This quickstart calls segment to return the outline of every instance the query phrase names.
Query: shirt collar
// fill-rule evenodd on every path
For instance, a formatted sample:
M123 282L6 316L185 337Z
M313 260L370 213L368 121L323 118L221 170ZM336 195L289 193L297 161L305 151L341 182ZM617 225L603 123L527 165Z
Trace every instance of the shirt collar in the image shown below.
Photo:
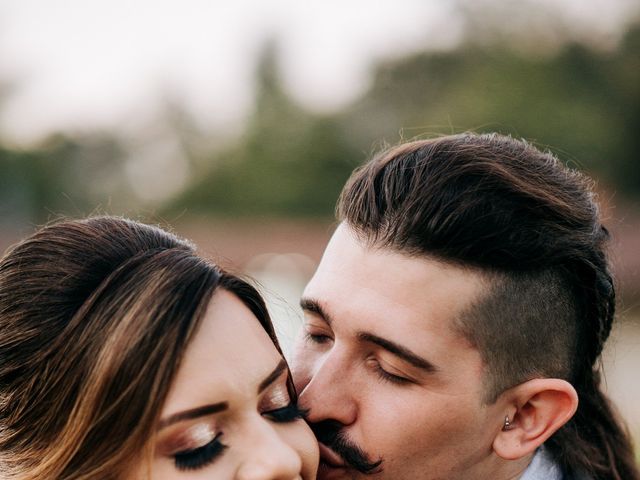
M520 480L562 480L563 476L559 467L555 462L548 451L543 446L537 449L532 460Z

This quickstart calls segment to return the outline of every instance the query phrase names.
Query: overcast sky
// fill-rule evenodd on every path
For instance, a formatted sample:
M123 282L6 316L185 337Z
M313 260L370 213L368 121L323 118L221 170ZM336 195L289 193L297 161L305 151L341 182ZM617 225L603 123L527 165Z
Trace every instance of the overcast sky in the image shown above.
M372 65L377 60L429 48L451 48L461 40L464 26L453 0L339 0L310 1L288 0L100 0L0 0L0 88L6 89L0 110L0 135L6 140L22 143L33 141L52 131L133 127L153 119L167 94L183 103L204 126L236 128L251 109L256 58L267 39L277 39L281 54L282 77L287 90L306 107L324 110L339 108L363 93L369 84ZM637 9L637 0L528 0L519 3L549 5L584 30L608 34L619 29ZM478 6L491 0L476 0ZM500 0L513 6L513 0Z

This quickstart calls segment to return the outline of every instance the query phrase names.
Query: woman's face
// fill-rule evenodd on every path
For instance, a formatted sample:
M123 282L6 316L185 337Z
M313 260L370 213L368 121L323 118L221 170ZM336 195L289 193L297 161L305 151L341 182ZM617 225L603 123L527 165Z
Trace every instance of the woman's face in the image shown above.
M299 413L288 392L287 383L288 369L269 337L250 310L235 295L219 289L213 296L198 332L188 347L163 409L154 442L155 452L150 469L151 480L186 479L211 479L264 480L314 479L318 462L318 449L315 438Z

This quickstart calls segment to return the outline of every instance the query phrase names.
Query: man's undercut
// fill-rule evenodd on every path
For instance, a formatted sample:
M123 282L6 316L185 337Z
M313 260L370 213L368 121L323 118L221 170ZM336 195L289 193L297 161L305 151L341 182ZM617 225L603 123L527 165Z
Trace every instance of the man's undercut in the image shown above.
M482 356L485 367L485 403L494 403L502 392L527 380L538 378L559 378L572 382L572 371L573 359L577 352L578 307L573 300L571 289L565 278L552 268L538 271L491 275L488 292L466 309L453 327L478 349Z

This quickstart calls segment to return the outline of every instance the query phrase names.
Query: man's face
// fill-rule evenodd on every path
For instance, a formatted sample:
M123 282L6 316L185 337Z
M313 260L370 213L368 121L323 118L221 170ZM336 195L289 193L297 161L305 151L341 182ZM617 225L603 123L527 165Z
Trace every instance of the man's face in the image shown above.
M320 442L321 453L320 480L361 478L390 479L444 479L491 478L492 464L498 460L492 452L493 439L501 429L504 416L498 405L488 406L483 403L483 366L479 352L454 329L454 321L489 288L477 273L422 257L413 257L388 249L369 248L355 237L347 225L342 224L335 233L314 276L304 291L302 302L306 321L294 349L293 374L302 407L310 409L309 421Z

